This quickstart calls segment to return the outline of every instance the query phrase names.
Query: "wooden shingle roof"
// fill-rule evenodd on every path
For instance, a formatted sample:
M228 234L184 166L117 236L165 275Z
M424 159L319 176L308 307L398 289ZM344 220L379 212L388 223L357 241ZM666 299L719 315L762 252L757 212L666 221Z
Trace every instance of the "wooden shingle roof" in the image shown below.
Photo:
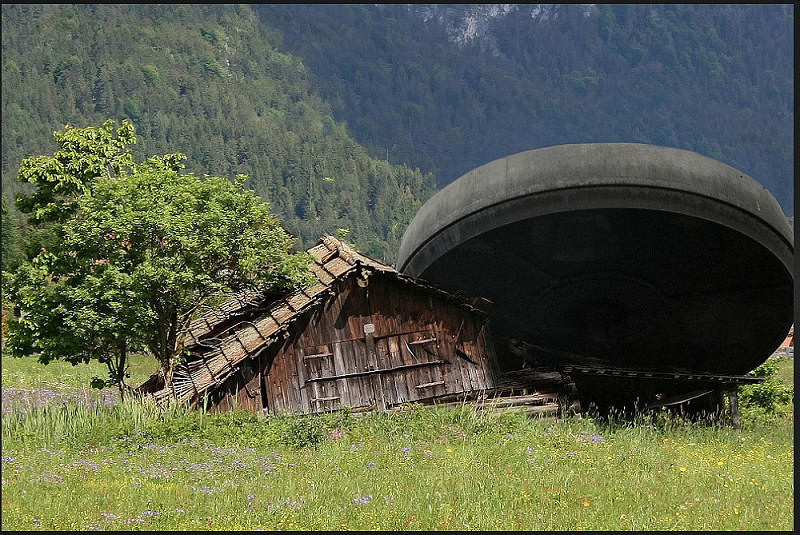
M254 357L263 349L283 336L292 322L331 293L334 284L355 270L361 269L389 273L415 285L430 289L454 299L454 297L425 283L402 275L392 268L355 250L333 237L325 236L307 252L314 258L310 268L316 279L313 284L296 290L265 305L263 295L251 290L238 294L215 309L207 312L191 324L186 334L186 349L189 354L185 362L176 366L172 382L153 392L151 387L158 383L156 374L140 388L140 392L151 392L158 403L172 397L184 402L200 399L210 389L226 380L245 359ZM225 322L231 325L224 327L221 337L207 336ZM247 318L244 312L258 306L260 311L256 317Z

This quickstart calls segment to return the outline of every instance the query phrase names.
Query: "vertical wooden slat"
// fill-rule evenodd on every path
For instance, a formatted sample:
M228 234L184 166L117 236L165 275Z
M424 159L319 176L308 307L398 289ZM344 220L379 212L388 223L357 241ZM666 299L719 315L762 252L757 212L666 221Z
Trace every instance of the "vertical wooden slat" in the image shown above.
M460 314L463 324L459 323L460 332L458 333L462 350L466 354L474 361L478 362L473 355L474 351L472 349L471 339L473 335L473 322L472 318L468 317L464 311ZM453 355L458 359L461 371L462 383L462 388L467 391L480 388L481 382L476 375L476 367L457 355ZM454 353L457 345L454 344Z
M377 406L380 411L385 411L387 407L385 394L383 374L377 373L371 376L376 399ZM367 357L370 366L377 370L381 368L375 348L375 342L373 332L365 332L365 342Z
M223 386L227 393L218 397L217 410L228 410L234 400L239 407L260 410L263 405L271 412L309 412L334 409L346 406L361 407L378 403L382 408L403 401L414 401L438 395L488 388L494 381L496 360L490 336L482 323L484 318L442 299L438 295L382 274L373 273L366 286L357 284L356 275L352 273L333 283L332 292L313 310L296 319L289 339L273 343L253 362L243 364L241 381L233 376ZM452 364L414 368L325 381L307 383L307 379L359 373L371 369L387 370L403 365L434 360L441 357ZM405 343L425 338L436 338L437 343L411 346L417 354L416 360L408 352ZM303 360L304 355L332 352L332 357ZM472 364L455 354L456 347L478 364ZM364 333L364 324L374 324L374 333ZM445 384L418 389L417 385L440 382ZM328 398L339 400L316 402L311 401Z

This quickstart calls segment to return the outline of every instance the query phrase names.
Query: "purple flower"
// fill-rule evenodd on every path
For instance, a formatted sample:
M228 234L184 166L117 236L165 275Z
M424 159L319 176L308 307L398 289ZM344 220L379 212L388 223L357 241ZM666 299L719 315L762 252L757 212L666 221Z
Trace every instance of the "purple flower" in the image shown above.
M287 497L285 503L291 507L295 508L300 507L302 502L303 502L303 498L301 497L299 498L299 502L291 499L292 498Z
M89 462L81 460L80 463L84 465L84 468L85 472L94 471L99 471L100 468L98 464L92 461L89 461Z
M331 431L330 435L330 439L333 440L337 440L342 438L343 437L343 433L340 429L336 428Z
M374 462L368 462L366 466L371 469L375 469L377 466L378 465Z
M369 503L372 498L371 494L366 496L359 497L353 499L354 502L359 504L361 505L365 505Z
M567 455L570 457L572 457L576 455L578 453L573 451L574 452L569 452Z

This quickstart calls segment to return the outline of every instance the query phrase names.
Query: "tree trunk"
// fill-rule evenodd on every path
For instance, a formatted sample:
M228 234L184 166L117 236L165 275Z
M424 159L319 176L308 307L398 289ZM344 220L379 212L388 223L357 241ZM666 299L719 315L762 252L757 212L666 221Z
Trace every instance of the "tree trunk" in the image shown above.
M125 373L127 361L127 345L125 340L123 338L121 345L119 358L117 364L117 369L116 371L117 375L116 379L120 393L121 402L125 400L125 395L128 389L127 385L125 383Z

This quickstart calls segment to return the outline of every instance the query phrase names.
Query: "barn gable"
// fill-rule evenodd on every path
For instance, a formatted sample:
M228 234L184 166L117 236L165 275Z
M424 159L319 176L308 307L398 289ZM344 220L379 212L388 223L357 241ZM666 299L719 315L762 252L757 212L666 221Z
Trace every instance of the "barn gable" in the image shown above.
M309 413L351 407L388 407L405 402L486 390L495 386L497 368L493 345L486 329L486 313L468 301L409 277L348 247L333 237L323 237L309 252L315 260L310 266L317 282L279 298L251 291L240 294L193 322L186 335L187 360L176 367L172 383L159 387L155 377L139 389L160 401L172 398L197 405L204 397L212 410L227 410L234 407L275 412Z

